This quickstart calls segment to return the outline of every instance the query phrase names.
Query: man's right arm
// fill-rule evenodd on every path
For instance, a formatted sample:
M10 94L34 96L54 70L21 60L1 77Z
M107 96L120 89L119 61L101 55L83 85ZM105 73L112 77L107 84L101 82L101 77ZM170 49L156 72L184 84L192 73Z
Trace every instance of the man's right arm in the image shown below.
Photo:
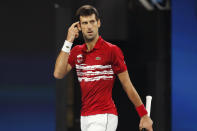
M70 49L75 38L77 38L79 35L79 31L77 27L77 24L79 24L79 22L76 22L71 25L71 26L68 30L67 38L65 43L62 49L62 50L58 56L56 60L54 72L54 77L58 79L60 79L64 78L64 77L72 68L70 64L69 65L68 60ZM69 48L67 47L70 46Z

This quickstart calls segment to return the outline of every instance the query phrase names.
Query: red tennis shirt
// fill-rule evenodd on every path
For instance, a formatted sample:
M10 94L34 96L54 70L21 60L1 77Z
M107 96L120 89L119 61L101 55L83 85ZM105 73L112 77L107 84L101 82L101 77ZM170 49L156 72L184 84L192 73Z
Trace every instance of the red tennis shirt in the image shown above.
M87 48L85 43L82 45L78 45L73 48L72 49L69 56L68 63L74 68L76 68L76 70L78 78L81 88L81 101L82 99L81 115L84 116L93 115L98 114L109 113L117 115L117 110L115 106L114 102L112 99L112 89L114 84L115 78L115 74L117 74L123 72L127 70L127 67L124 61L124 57L122 52L119 47L103 40L100 36L96 43L94 47L91 51L87 52Z

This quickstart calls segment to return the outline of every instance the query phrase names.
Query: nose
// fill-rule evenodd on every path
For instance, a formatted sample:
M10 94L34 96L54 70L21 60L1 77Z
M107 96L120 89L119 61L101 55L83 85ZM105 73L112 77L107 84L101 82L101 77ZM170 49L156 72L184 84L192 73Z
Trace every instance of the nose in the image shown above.
M89 22L87 26L89 30L90 29L92 28L92 24Z

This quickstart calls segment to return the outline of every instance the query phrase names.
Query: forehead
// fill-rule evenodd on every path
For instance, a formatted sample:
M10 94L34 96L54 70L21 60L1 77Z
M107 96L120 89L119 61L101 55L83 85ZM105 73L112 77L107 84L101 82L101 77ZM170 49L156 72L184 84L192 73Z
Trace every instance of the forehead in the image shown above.
M84 16L80 16L80 21L87 21L92 20L96 20L96 18L95 14L91 14L93 15Z

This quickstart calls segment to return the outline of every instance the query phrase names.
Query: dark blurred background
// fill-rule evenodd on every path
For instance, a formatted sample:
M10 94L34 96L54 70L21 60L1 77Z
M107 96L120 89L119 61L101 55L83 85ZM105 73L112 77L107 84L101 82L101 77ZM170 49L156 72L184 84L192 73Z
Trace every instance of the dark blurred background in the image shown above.
M1 1L0 4L0 33L1 37L0 56L0 123L0 131L31 131L40 130L54 131L56 127L55 123L56 121L56 96L55 81L53 77L53 67L55 59L55 52L56 48L55 37L55 17L54 8L50 7L48 3L44 2L40 4L39 1Z
M100 31L100 35L106 40L119 46L123 51L131 79L144 103L146 95L153 95L151 114L154 124L154 131L186 131L184 130L196 131L197 114L195 113L197 106L195 103L197 72L196 68L197 44L197 5L195 0L188 2L185 0L129 0L101 0L97 1L89 0L30 0L28 1L4 1L0 3L0 11L1 19L0 30L1 36L0 59L0 130L5 131L32 131L36 130L59 131L80 131L80 88L74 70L61 80L55 80L53 77L53 71L56 57L61 49L66 36L68 27L76 21L75 12L81 5L90 4L96 7L100 13L102 25ZM134 107L123 90L117 78L113 92L113 97L119 113L119 123L117 131L138 131L139 119ZM75 45L84 43L81 35L74 43Z

